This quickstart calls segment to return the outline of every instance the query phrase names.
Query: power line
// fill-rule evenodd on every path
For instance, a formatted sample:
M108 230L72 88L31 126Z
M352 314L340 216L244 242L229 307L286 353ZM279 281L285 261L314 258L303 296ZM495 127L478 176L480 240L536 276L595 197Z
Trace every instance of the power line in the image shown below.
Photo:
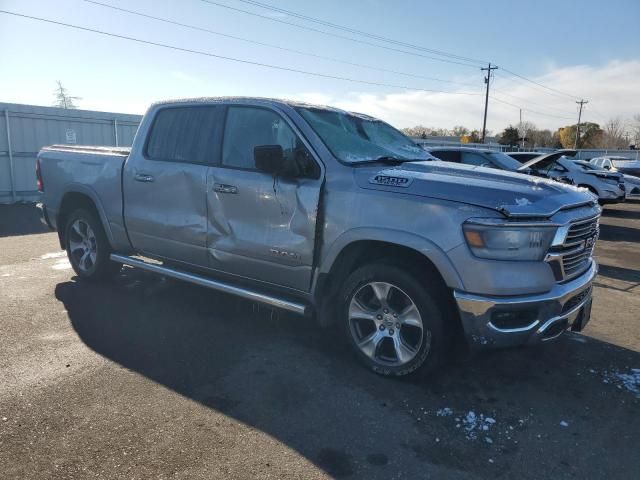
M330 36L357 43L415 56L436 61L460 65L477 69L477 65L449 59L435 57L392 47L378 44L350 37L303 25L264 15L223 4L210 0L199 0L204 3L239 12L271 21L318 33L325 35Z
M493 86L493 91L501 94L501 95L509 97L514 99L523 102L542 107L562 113L569 114L567 111L536 102L522 97L510 94L502 90L497 89Z
M546 113L526 108L520 106L504 100L499 98L495 97L495 95L490 95L490 98L501 103L511 106L515 108L521 109L530 113L545 116L563 119L568 120L573 120L573 117L567 117Z
M176 46L113 33L81 26L53 20L18 13L4 10L0 10L0 13L66 27L130 41L169 49L194 54L251 65L290 72L319 77L369 85L380 86L432 93L454 94L465 95L480 95L482 94L471 92L454 92L419 88L402 85L374 82L347 77L337 76L276 65L221 55L209 52L185 48Z
M374 39L435 54L459 60L481 64L487 64L488 61L476 59L455 54L441 50L432 49L401 41L349 27L313 17L305 15L285 9L253 0L238 0L238 1L276 12L281 13L297 18L325 26Z
M439 50L431 49L385 37L349 27L337 24L281 8L259 2L255 0L238 0L238 1L274 11L333 28L364 36L386 42L436 54L469 62L474 62L480 64L487 64L487 61L462 56ZM503 71L522 80L538 86L550 92L574 99L579 97L548 86L519 74L503 67L501 67ZM306 28L314 31L318 30L296 24L246 11L225 5L209 0L200 0L206 3L213 4L221 7L243 12L248 14L302 28ZM359 41L348 37L339 36L339 38L345 38L352 41ZM329 32L321 31L319 32L329 35L335 35ZM379 45L373 45L382 48L390 48ZM402 52L412 54L412 52Z
M183 23L133 10L123 8L93 0L83 0L87 3L142 17L169 24L231 39L276 49L302 55L372 70L401 75L414 78L418 78L433 81L468 86L474 86L473 84L460 82L415 74L389 69L382 68L370 65L357 63L322 55L312 53L268 43L253 40L233 35L220 32L199 26Z
M546 86L536 81L530 79L514 72L503 67L502 70L514 76L532 84L534 84L551 92L553 92L557 95L561 95L576 100L577 96L564 92L557 89Z

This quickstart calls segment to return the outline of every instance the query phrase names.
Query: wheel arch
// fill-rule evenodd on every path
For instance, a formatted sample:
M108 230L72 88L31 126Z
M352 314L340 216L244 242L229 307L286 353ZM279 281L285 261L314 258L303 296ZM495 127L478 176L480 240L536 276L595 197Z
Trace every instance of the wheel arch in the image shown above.
M56 222L59 240L61 248L65 249L65 234L67 218L73 211L79 208L86 208L96 213L101 223L110 244L113 244L112 232L103 207L96 193L89 187L82 185L76 185L71 187L63 194L57 216Z
M315 277L312 291L314 300L317 307L318 319L321 325L330 324L334 316L330 311L327 300L335 295L342 280L358 267L377 260L392 259L410 265L413 271L420 275L428 275L439 280L443 288L464 290L462 280L444 252L437 245L425 238L408 232L377 229L358 229L346 232L334 242L323 259Z

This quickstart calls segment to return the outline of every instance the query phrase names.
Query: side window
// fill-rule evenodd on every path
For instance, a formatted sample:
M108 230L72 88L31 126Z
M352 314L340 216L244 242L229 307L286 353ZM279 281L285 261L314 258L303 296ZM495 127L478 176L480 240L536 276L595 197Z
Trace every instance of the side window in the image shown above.
M258 146L273 145L281 145L286 160L297 162L301 176L318 178L320 172L319 168L310 153L296 134L281 116L267 109L250 107L228 107L223 144L222 165L242 169L255 169L254 148Z
M158 112L151 128L146 148L146 154L150 159L167 161L191 163L210 163L215 155L216 139L217 107L184 107L163 109Z
M434 151L430 153L435 156L435 157L443 161L451 162L460 163L460 152L455 150L449 151L444 150L442 151Z
M479 166L485 166L494 167L494 165L486 158L483 155L471 152L464 152L462 156L462 163L470 165Z

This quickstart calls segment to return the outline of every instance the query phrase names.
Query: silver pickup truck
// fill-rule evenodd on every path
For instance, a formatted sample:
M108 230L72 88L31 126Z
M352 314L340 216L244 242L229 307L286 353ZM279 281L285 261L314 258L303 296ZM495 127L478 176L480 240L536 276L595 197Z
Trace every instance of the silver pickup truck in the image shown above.
M131 149L72 146L44 147L37 160L38 185L43 193L43 216L57 234L78 277L89 280L108 279L125 265L148 270L315 318L324 326L336 326L366 366L383 375L403 375L418 370L428 373L440 365L456 339L465 339L474 348L532 344L554 339L568 329L581 330L590 318L592 281L598 270L592 256L601 211L591 194L555 182L497 170L437 161L396 129L375 118L328 107L258 98L216 98L166 102L153 105L144 117Z

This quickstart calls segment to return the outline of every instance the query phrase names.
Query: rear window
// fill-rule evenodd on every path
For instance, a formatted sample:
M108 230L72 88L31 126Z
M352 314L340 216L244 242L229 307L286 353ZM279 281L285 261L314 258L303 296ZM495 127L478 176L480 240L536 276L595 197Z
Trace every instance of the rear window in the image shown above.
M146 154L150 159L168 161L191 163L210 163L214 156L216 145L216 137L217 107L190 107L168 108L159 111L152 126L147 145Z
M461 159L460 151L452 150L454 151L437 150L429 152L438 159L444 161L460 163Z

